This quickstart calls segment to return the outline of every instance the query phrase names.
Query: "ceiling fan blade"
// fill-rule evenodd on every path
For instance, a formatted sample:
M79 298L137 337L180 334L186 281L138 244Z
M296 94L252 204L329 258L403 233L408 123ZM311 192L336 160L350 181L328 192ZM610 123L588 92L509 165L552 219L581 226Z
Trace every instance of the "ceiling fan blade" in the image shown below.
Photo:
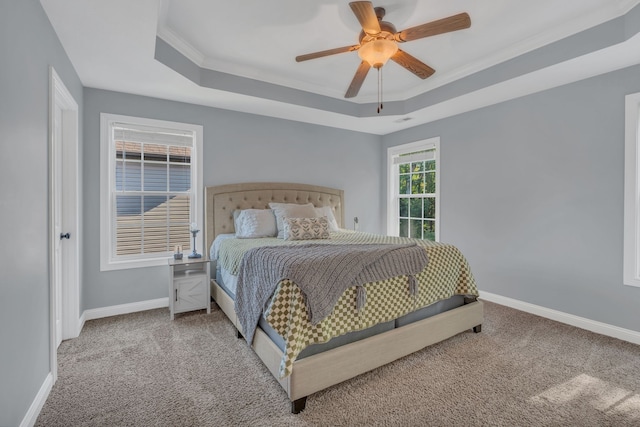
M469 28L471 24L470 16L466 13L461 13L449 17L406 29L395 34L395 39L400 42L404 42L463 29Z
M371 1L357 1L349 3L352 10L366 34L373 35L380 33L381 31L380 25Z
M358 68L350 85L345 95L345 98L350 98L355 97L358 93L366 77L368 72L371 67L366 61L362 61Z
M422 79L426 79L436 72L435 70L411 55L399 49L390 59L397 63L411 72Z
M348 46L321 51L308 54L301 55L296 57L296 62L300 62L317 58L346 52L350 52L359 49L360 45L351 45L353 46Z

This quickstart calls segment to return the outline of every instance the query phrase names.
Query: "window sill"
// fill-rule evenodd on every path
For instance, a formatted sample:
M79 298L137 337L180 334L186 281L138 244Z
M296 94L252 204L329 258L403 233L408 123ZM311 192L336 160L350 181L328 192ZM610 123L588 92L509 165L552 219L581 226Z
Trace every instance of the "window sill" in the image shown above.
M168 265L168 260L171 256L164 256L162 257L140 260L114 261L105 261L101 262L100 271L106 271L121 270L139 268L155 267L160 266L164 266Z

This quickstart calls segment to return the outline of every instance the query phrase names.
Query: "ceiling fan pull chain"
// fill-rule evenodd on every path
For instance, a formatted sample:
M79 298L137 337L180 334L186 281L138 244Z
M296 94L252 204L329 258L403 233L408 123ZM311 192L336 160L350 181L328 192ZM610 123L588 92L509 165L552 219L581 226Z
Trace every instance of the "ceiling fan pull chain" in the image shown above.
M377 98L377 104L378 102L377 111L378 115L380 112L380 107L379 109L380 101L380 70L378 67L377 72L378 76L377 81L377 91L378 89Z
M380 110L384 109L383 108L383 79L382 68L381 66L379 70L380 76Z
M378 95L377 102L378 103L377 112L379 114L382 107L381 94L381 67L377 67L378 77L377 87L378 91Z

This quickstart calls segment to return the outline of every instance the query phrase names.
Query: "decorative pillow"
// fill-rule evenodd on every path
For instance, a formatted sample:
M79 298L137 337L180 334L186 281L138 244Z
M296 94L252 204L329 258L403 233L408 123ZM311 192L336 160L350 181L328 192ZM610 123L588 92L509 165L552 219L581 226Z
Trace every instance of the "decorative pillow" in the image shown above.
M327 217L323 217L317 218L284 218L283 222L284 226L284 240L300 240L323 239L328 239L330 238L328 226L329 227Z
M277 238L284 238L284 231L283 218L314 218L318 216L312 203L304 204L278 203L273 202L268 205L273 211L276 218L277 228Z
M324 206L320 207L316 207L315 209L318 217L326 216L329 226L329 231L338 231L340 230L333 212L333 208L330 206Z
M234 220L236 238L254 238L273 237L277 235L276 220L274 215L271 209L248 209L244 210L241 210L236 218L236 212L234 212L235 222Z

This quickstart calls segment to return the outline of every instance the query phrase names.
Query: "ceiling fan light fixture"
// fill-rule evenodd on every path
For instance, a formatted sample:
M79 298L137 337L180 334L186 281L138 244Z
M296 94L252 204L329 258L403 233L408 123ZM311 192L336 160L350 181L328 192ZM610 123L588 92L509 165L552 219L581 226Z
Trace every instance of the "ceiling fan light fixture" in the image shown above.
M362 45L358 50L358 54L360 58L371 66L378 69L385 65L386 62L398 51L398 47L396 41L383 38L378 38L362 44Z

